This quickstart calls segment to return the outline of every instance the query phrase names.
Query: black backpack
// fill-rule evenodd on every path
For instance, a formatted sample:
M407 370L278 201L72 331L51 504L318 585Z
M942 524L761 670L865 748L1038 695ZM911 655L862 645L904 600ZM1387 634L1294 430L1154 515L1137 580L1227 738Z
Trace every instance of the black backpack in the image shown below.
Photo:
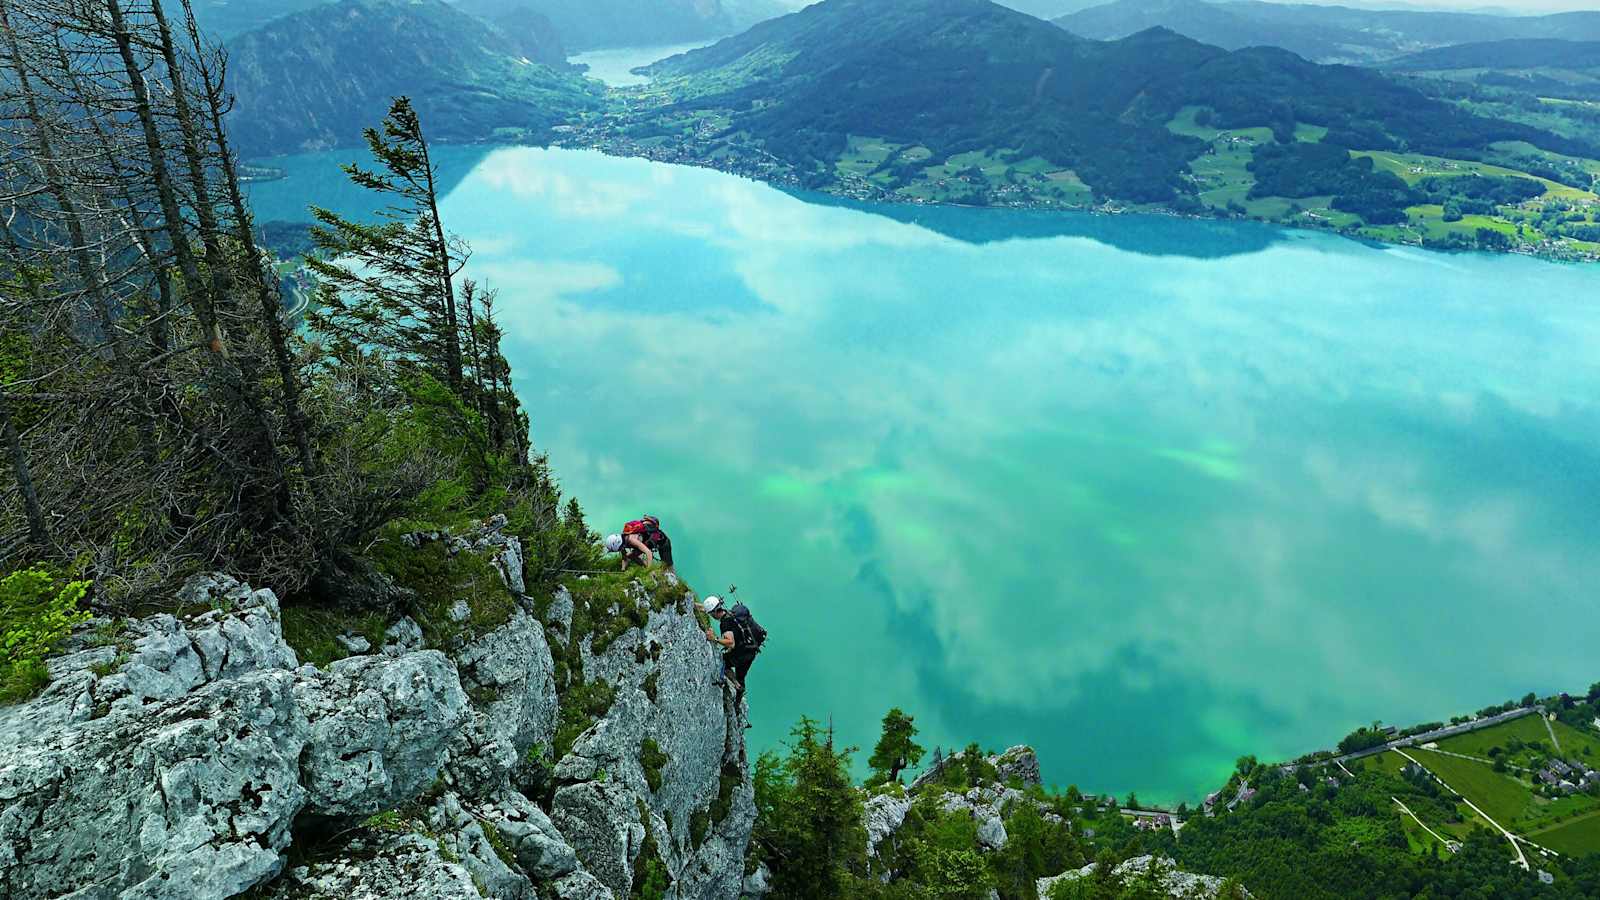
M736 603L732 609L731 614L742 630L751 637L751 644L759 650L767 638L767 631L759 625L747 607L742 603Z

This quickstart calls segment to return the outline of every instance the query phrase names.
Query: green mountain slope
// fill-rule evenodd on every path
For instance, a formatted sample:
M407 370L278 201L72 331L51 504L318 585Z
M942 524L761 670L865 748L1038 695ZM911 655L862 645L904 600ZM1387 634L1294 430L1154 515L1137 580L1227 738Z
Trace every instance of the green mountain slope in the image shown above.
M392 96L411 95L434 140L460 141L539 136L578 111L599 108L599 87L568 71L560 58L530 59L538 44L531 33L513 34L474 18L438 0L342 0L272 22L229 41L231 86L238 100L230 121L233 136L242 153L260 156L357 144L363 127L381 118Z
M1510 39L1600 40L1600 12L1581 12L1542 16L1502 16L1462 13L1368 10L1334 6L1257 2L1210 3L1205 0L1119 0L1056 19L1057 24L1077 35L1101 40L1125 37L1153 27L1166 27L1195 39L1231 50L1251 46L1276 46L1322 62L1376 62L1439 46Z
M1521 39L1459 45L1420 52L1385 63L1383 68L1395 71L1432 71L1474 69L1577 69L1600 68L1600 41L1579 41L1548 39Z
M1475 153L1497 141L1517 140L1570 153L1589 149L1525 126L1478 118L1366 70L1315 65L1282 50L1259 48L1230 53L1157 28L1114 43L1083 40L1035 19L982 0L828 0L706 49L664 61L652 69L677 100L670 112L724 110L728 136L750 136L767 152L795 164L816 185L833 177L835 162L859 146L858 138L878 138L897 148L894 158L878 161L877 172L939 166L965 154L990 154L984 164L1028 164L1069 172L1101 198L1137 202L1168 201L1189 190L1186 165L1208 149L1199 136L1166 127L1188 107L1208 107L1218 128L1269 127L1280 141L1293 141L1297 125L1315 126L1348 149L1403 149L1445 157Z

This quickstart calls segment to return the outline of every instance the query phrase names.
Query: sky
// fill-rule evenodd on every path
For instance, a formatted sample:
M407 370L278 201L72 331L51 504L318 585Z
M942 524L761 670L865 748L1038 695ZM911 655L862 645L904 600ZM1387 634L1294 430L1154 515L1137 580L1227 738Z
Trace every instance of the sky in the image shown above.
M1341 5L1381 9L1432 9L1462 11L1491 11L1503 13L1534 15L1556 12L1585 10L1600 11L1600 0L1424 0L1383 2L1379 0L1302 0L1302 2L1318 2L1327 5ZM1043 0L997 0L1003 4L1022 7L1039 6ZM1080 0L1060 0L1063 14L1084 5ZM781 0L794 8L809 5L810 0Z

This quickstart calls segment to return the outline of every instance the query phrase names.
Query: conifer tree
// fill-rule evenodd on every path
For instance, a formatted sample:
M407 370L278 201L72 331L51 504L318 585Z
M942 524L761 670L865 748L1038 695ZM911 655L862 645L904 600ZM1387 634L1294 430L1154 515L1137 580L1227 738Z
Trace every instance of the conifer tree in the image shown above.
M873 783L899 782L900 774L906 769L917 764L924 754L924 748L915 742L916 729L913 718L901 709L895 706L882 719L882 734L867 763L874 771Z
M312 231L320 255L305 260L319 278L319 308L310 318L316 330L348 345L382 353L394 361L416 367L448 386L458 398L466 399L461 330L453 281L466 255L445 233L439 218L434 169L416 112L407 97L395 98L381 129L365 130L366 145L379 166L370 169L353 163L343 167L354 183L379 195L389 203L375 225L348 219L324 208L313 208L313 215L321 224Z

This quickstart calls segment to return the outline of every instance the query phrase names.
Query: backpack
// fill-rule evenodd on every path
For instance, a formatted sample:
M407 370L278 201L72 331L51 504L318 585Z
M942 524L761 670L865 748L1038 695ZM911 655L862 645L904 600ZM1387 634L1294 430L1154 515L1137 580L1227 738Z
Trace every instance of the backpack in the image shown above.
M743 631L751 636L751 643L758 651L767 639L768 633L753 617L749 609L742 603L736 603L731 612L734 619L739 625Z
M657 520L655 520L650 517L646 518L627 522L624 527L622 533L624 535L648 535L654 531L658 530Z

